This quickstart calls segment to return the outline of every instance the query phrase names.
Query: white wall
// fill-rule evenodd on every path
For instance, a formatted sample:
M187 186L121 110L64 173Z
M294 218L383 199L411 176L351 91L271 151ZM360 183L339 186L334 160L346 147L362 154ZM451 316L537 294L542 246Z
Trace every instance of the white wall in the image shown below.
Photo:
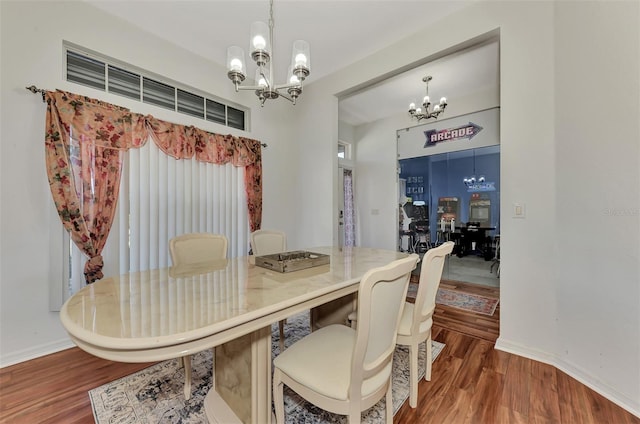
M354 134L355 130L354 126L343 121L339 121L338 134L339 140L350 143L352 143L356 140Z
M477 3L409 38L308 86L307 95L313 92L313 102L308 103L310 119L301 123L298 130L312 150L299 150L306 170L329 179L326 163L313 158L328 156L337 140L329 128L335 120L336 95L469 40L499 29L501 44L501 159L502 203L501 328L497 348L553 364L634 413L640 415L640 340L638 245L640 239L638 197L640 190L638 143L639 7L638 2L509 2L492 1ZM355 190L359 209L365 212L361 222L363 244L394 248L397 219L391 211L396 202L393 136L399 126L388 120L357 129L358 149ZM304 212L310 216L330 216L331 194L315 193L313 202ZM518 202L526 205L526 219L512 219L511 204ZM599 120L600 103L608 100L614 105ZM371 209L379 209L380 215L370 215ZM616 215L614 211L626 211L627 216ZM605 119L611 118L614 130Z
M559 342L555 352L563 363L590 378L593 384L602 385L608 390L635 401L636 415L640 409L640 114L640 3L595 2L584 4L561 1L556 7L555 156L557 187L555 203L556 229L554 252L556 256ZM598 81L604 82L606 87L598 88Z
M48 286L50 258L49 233L61 234L61 224L53 209L44 163L44 132L45 106L40 97L29 92L23 88L32 84L45 89L63 89L128 107L139 113L149 113L161 119L184 124L191 124L213 132L245 135L268 143L269 147L263 151L263 227L294 233L298 227L295 211L289 207L294 202L295 178L290 177L299 173L296 161L298 144L290 144L289 128L271 123L278 122L283 110L291 107L287 102L268 104L262 109L251 92L235 93L223 68L145 33L82 2L13 2L1 1L0 5L1 23L1 128L0 151L1 158L0 257L0 365L4 366L58 350L72 345L59 321L58 312L48 312ZM196 88L253 107L252 132L246 133L64 81L62 40L69 41Z

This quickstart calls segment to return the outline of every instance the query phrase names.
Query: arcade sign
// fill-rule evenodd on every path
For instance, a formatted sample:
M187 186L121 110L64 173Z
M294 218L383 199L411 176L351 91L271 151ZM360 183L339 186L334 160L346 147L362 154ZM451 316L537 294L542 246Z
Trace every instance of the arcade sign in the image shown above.
M426 141L423 148L426 148L435 145L440 142L445 142L467 138L470 140L484 128L476 124L469 122L468 124L458 127L439 130L433 130L423 131L426 137Z
M475 183L467 186L467 192L483 192L494 191L496 190L495 186L495 182L483 182L481 183Z

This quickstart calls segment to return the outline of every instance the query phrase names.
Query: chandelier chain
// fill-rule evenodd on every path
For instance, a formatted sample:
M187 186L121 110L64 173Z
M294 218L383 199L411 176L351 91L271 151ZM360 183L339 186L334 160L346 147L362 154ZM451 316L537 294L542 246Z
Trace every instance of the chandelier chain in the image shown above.
M274 25L273 10L273 0L270 0L270 10L269 27L272 33ZM273 42L272 43L273 45Z

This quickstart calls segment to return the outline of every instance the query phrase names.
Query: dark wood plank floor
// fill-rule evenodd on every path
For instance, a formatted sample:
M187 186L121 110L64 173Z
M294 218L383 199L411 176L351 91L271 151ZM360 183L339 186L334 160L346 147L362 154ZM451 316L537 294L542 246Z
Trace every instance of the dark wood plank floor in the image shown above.
M152 364L132 364L112 362L95 357L77 348L73 348L0 369L0 423L22 424L57 423L94 423L88 391L101 385L143 369Z
M442 305L436 303L436 309L434 313L434 323L442 327L475 337L494 342L496 341L499 334L500 312L500 304L499 302L493 315L489 316ZM480 295L486 297L499 299L499 288L457 281L441 280L440 287L451 290Z
M442 309L438 309L434 318L433 338L447 345L434 364L431 382L422 380L419 386L419 408L411 409L406 401L394 418L395 423L417 424L438 423L466 424L523 423L582 423L640 424L640 420L570 377L550 366L494 349L495 337L499 315L493 317L495 322L489 324L481 318ZM0 369L0 423L22 424L51 423L93 423L93 418L88 390L146 367L151 364L124 364L99 359L76 348ZM468 291L475 288L463 287Z
M433 339L446 344L445 348L433 364L431 381L420 380L419 389L418 408L412 409L406 401L394 418L395 423L419 424L442 423L460 424L535 423L590 424L640 424L640 418L634 416L556 368L545 364L493 349L499 333L500 307L499 302L492 317L437 304L434 316ZM440 287L499 299L499 288L463 282L442 280Z
M486 340L439 327L434 324L434 339L447 345L433 364L432 380L428 382L423 379L419 384L418 407L412 410L407 401L394 417L394 423L439 424L443 423L462 424L515 424L522 423L603 424L640 424L640 418L636 417L559 370L551 366L494 349L494 343Z

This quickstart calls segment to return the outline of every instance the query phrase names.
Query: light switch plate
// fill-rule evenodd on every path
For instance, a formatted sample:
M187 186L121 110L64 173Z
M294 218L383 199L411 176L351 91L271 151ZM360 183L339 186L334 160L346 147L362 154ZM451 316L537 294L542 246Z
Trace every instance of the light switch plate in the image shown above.
M523 203L513 203L513 218L525 218L526 216L526 211L525 204Z

